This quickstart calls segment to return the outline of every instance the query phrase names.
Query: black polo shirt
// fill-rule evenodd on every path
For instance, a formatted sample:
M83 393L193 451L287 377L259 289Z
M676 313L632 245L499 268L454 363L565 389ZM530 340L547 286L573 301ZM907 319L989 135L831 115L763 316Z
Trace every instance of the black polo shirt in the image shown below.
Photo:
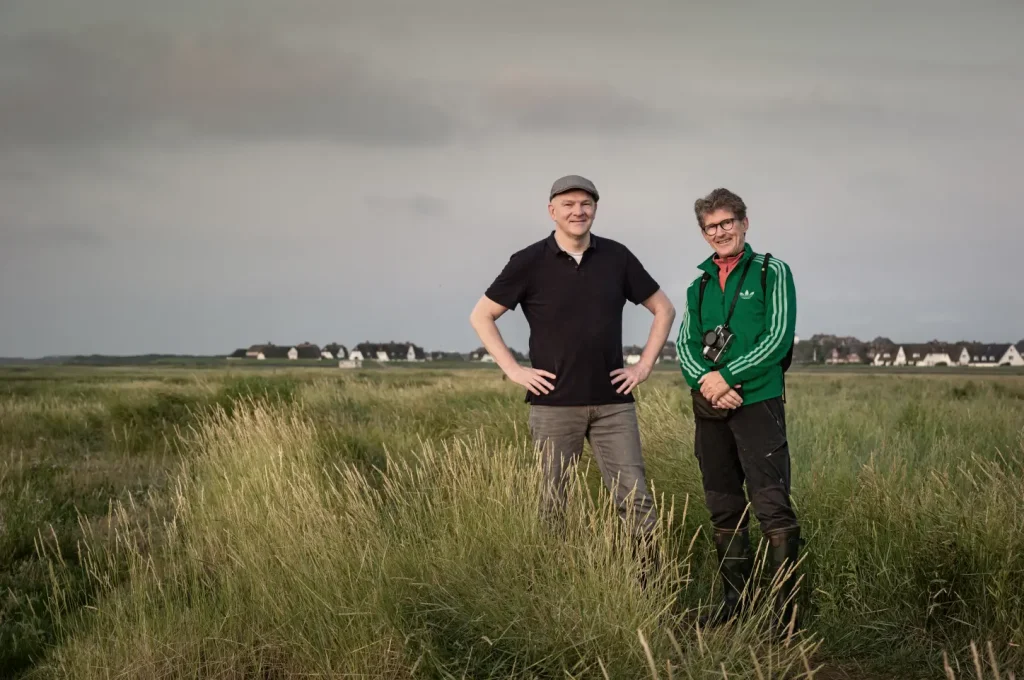
M638 305L659 290L659 286L631 251L619 242L591 234L590 245L579 262L559 247L552 230L549 236L513 254L504 268L485 293L489 299L512 310L521 304L530 328L529 350L531 366L554 373L554 390L547 395L534 395L527 390L527 402L539 405L593 405L634 402L633 395L617 394L610 372L623 366L622 317L626 300Z

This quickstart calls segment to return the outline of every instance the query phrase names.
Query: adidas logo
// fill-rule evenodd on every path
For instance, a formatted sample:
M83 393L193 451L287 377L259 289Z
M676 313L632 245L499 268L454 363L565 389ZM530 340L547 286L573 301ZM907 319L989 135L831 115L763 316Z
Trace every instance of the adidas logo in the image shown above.
M740 293L740 297L745 300L749 300L755 295L754 291L750 290L745 290Z

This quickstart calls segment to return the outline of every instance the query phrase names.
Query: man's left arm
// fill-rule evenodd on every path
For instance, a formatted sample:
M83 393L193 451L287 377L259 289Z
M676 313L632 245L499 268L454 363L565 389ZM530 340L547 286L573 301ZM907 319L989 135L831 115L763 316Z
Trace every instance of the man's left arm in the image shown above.
M659 289L653 294L641 302L654 316L646 345L637 364L612 371L612 384L621 383L616 392L629 394L635 386L648 378L666 342L675 317L675 308L663 290Z
M625 297L635 304L641 304L654 315L649 335L638 364L620 369L611 372L613 385L621 382L616 392L629 394L636 385L646 380L653 368L666 342L675 318L675 308L665 293L631 252L627 252L626 284Z
M654 315L647 342L642 352L640 362L652 369L665 345L675 318L675 308L665 293L660 289L641 303Z
M720 372L722 377L727 385L741 384L764 373L773 366L781 362L794 338L797 311L795 287L791 271L786 263L773 258L770 262L766 278L765 305L765 316L767 323L767 332L751 349L727 363Z

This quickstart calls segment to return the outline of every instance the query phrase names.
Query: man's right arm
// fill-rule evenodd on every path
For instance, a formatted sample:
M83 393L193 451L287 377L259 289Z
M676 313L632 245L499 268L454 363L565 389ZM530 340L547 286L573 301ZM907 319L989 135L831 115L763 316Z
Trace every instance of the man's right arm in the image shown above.
M514 357L504 341L497 326L496 321L509 309L495 302L484 295L477 302L470 316L470 322L485 348L501 369L508 375L519 364Z
M687 290L685 304L677 338L676 347L678 357L684 378L688 386L695 390L700 390L700 378L710 370L701 354L701 325L697 315L696 296L699 279L691 284Z
M546 378L555 379L555 375L546 371L525 367L519 364L505 343L496 324L497 319L509 309L495 302L484 295L479 299L470 316L470 322L485 348L509 379L526 388L534 394L547 394L555 388Z
M521 366L512 354L501 335L496 322L506 311L513 309L527 297L530 287L531 257L528 251L521 251L511 256L505 266L476 304L470 316L470 322L487 351L510 380L526 388L534 394L547 394L555 388L546 378L554 380L555 376L547 371Z

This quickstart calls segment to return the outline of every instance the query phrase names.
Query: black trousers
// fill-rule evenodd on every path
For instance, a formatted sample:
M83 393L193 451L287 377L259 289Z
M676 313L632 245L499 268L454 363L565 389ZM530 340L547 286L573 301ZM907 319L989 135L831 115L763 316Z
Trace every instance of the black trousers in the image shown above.
M745 482L753 511L765 536L798 528L798 523L790 501L791 478L790 471L790 456L786 431L784 403L780 397L742 406L730 412L725 419L706 418L695 412L695 453L701 472L705 497L714 530L725 532L739 531L748 529L749 514L746 510L747 500L744 494Z

